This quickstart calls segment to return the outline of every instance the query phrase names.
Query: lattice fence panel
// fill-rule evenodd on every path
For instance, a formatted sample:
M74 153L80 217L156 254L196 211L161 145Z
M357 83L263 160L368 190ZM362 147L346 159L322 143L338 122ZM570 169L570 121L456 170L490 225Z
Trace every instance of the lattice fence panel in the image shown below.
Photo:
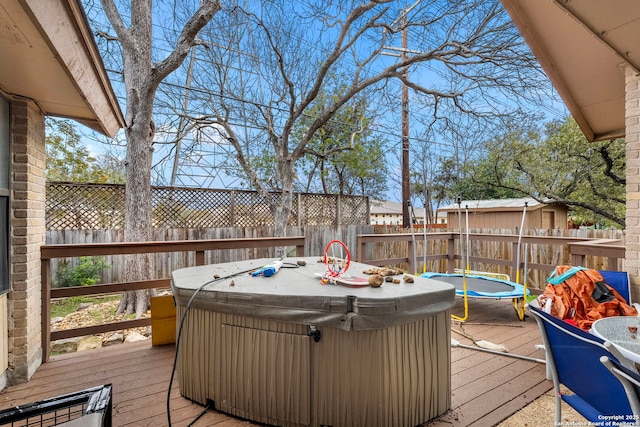
M233 215L234 225L239 227L260 226L274 226L274 219L270 209L268 201L266 200L257 193L251 192L239 192L234 194L233 207ZM271 195L274 199L278 199L279 195Z
M340 199L340 225L362 225L359 221L363 218L369 218L370 208L367 197L346 197L342 196Z
M122 228L124 224L125 190L123 186L111 185L71 184L56 183L47 185L45 206L46 210L46 225L48 230L79 229L101 229Z
M172 187L153 187L151 197L153 227L158 228L201 228L274 226L274 218L268 202L278 202L281 195L277 193L269 193L270 200L254 191L205 189ZM118 229L124 227L125 189L124 185L56 183L47 183L46 218L48 230L89 229ZM368 198L364 196L341 196L303 193L294 195L291 215L288 221L288 226L305 225L363 225L369 222Z
M337 219L337 205L338 197L334 195L310 194L306 194L304 198L304 202L301 214L301 225L336 225Z
M154 187L152 192L153 226L157 228L209 228L231 226L230 204L231 192L214 192L204 189L195 189L168 187Z

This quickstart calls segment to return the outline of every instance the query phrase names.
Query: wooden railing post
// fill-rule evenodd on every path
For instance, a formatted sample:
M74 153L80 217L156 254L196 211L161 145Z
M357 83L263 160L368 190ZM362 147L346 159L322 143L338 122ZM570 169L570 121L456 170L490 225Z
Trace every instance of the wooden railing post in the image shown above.
M455 267L455 238L454 234L451 234L447 241L447 274L453 274Z
M407 254L408 260L408 268L407 270L409 274L415 274L417 266L415 265L414 264L416 249L414 243L414 239L412 239L407 242L408 246L408 250Z
M366 244L363 237L362 237L358 235L356 239L356 261L359 262L363 262L366 258L365 249L366 251Z
M581 254L570 253L570 261L571 265L576 266L582 266L585 264L586 256L587 255Z
M201 266L205 264L205 254L204 250L200 250L195 252L195 265L197 266Z
M43 362L47 362L49 358L50 340L50 321L51 313L50 309L51 293L51 259L41 259L41 309L42 313L41 324L41 335L42 357Z
M587 241L572 243L568 244L570 252L570 261L572 265L579 266L585 266L587 256L601 256L607 258L607 270L618 271L618 259L624 257L625 249L619 240L615 239L596 239Z
M518 265L518 261L519 257L517 256L517 252L519 249L517 242L513 242L512 245L512 262L511 273L510 277L514 280L516 279L514 278L520 277L518 273L520 269L521 265Z

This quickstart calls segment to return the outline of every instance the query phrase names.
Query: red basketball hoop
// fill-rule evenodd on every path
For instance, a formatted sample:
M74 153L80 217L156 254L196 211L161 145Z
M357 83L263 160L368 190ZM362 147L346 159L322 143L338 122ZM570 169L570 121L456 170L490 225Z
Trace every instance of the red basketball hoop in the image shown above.
M325 249L324 258L324 262L327 269L325 274L327 277L334 278L338 277L346 272L350 266L351 256L347 247L341 240L331 240Z

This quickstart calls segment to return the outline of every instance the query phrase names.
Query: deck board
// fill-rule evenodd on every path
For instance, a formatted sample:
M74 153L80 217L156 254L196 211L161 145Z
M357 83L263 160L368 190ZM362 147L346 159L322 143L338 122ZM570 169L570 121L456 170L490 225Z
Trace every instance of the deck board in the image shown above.
M452 352L452 405L450 411L424 425L431 427L450 426L490 426L498 424L552 388L552 383L545 378L545 365L539 363L503 356L490 354L482 351L453 347ZM542 340L535 321L528 317L523 323L517 319L511 300L477 299L469 299L469 316L461 328L476 340L484 340L492 343L505 345L510 353L544 360L544 352L535 348L535 344L540 344ZM473 345L472 341L452 331L452 337L462 344ZM464 314L461 298L452 312L460 317ZM458 330L458 326L454 324L453 329Z
M18 405L106 383L113 384L113 426L167 426L166 404L168 387L174 355L174 345L153 347L147 342L124 344L71 354L53 356L48 363L41 366L28 383L8 387L0 393L0 409ZM552 388L552 383L545 379L545 365L538 363L454 346L452 350L452 405L450 410L436 419L423 424L430 427L451 426L491 426L499 423ZM476 340L483 340L507 346L510 353L544 359L544 352L533 347L542 341L535 322L531 317L522 322L517 319L510 300L469 299L469 317L461 328ZM204 408L180 396L177 381L173 381L170 401L172 426L187 426ZM232 427L258 425L210 409L194 426ZM453 311L457 315L463 315L462 299L458 299ZM471 345L472 341L452 332L452 337L461 343Z

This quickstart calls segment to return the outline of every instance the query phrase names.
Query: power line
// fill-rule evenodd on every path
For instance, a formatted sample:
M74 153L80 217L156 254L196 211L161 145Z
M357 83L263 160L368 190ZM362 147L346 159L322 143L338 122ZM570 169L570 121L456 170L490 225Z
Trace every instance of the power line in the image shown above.
M176 89L182 91L190 91L208 97L215 97L239 103L244 108L248 106L264 109L269 109L277 113L288 114L289 110L285 108L267 104L254 100L250 100L235 96L232 96L193 85L189 87L175 82L164 81L160 84L164 87ZM254 76L260 83L268 77L263 68L271 64L264 57L251 54L224 44L207 41L211 48L221 48L233 52L240 58L246 54L256 66L249 69L229 64L228 69L236 72L241 76L245 75ZM369 128L374 135L381 135L396 139L400 136L397 132L393 132L384 127L380 126ZM171 50L167 47L166 40L154 36L153 42L155 52L168 54ZM309 49L317 50L319 47L304 38L291 35L299 45L305 46ZM253 130L262 130L257 126L252 126L247 123L239 123L236 117L235 121L230 122L231 125ZM415 137L416 142L435 144L444 147L453 147L455 144L441 143ZM422 64L441 77L445 75L443 70L432 66L429 62ZM342 66L357 67L354 59L347 56L343 59ZM119 83L124 83L122 79L122 73L110 68L109 72L120 77ZM176 35L175 29L154 25L154 27L171 32ZM347 127L349 123L334 121ZM251 26L248 26L250 35L252 38ZM222 41L227 40L224 36L220 35ZM179 73L171 76L178 77ZM175 155L179 155L178 150ZM312 117L310 114L305 116ZM544 106L540 107L549 108Z

